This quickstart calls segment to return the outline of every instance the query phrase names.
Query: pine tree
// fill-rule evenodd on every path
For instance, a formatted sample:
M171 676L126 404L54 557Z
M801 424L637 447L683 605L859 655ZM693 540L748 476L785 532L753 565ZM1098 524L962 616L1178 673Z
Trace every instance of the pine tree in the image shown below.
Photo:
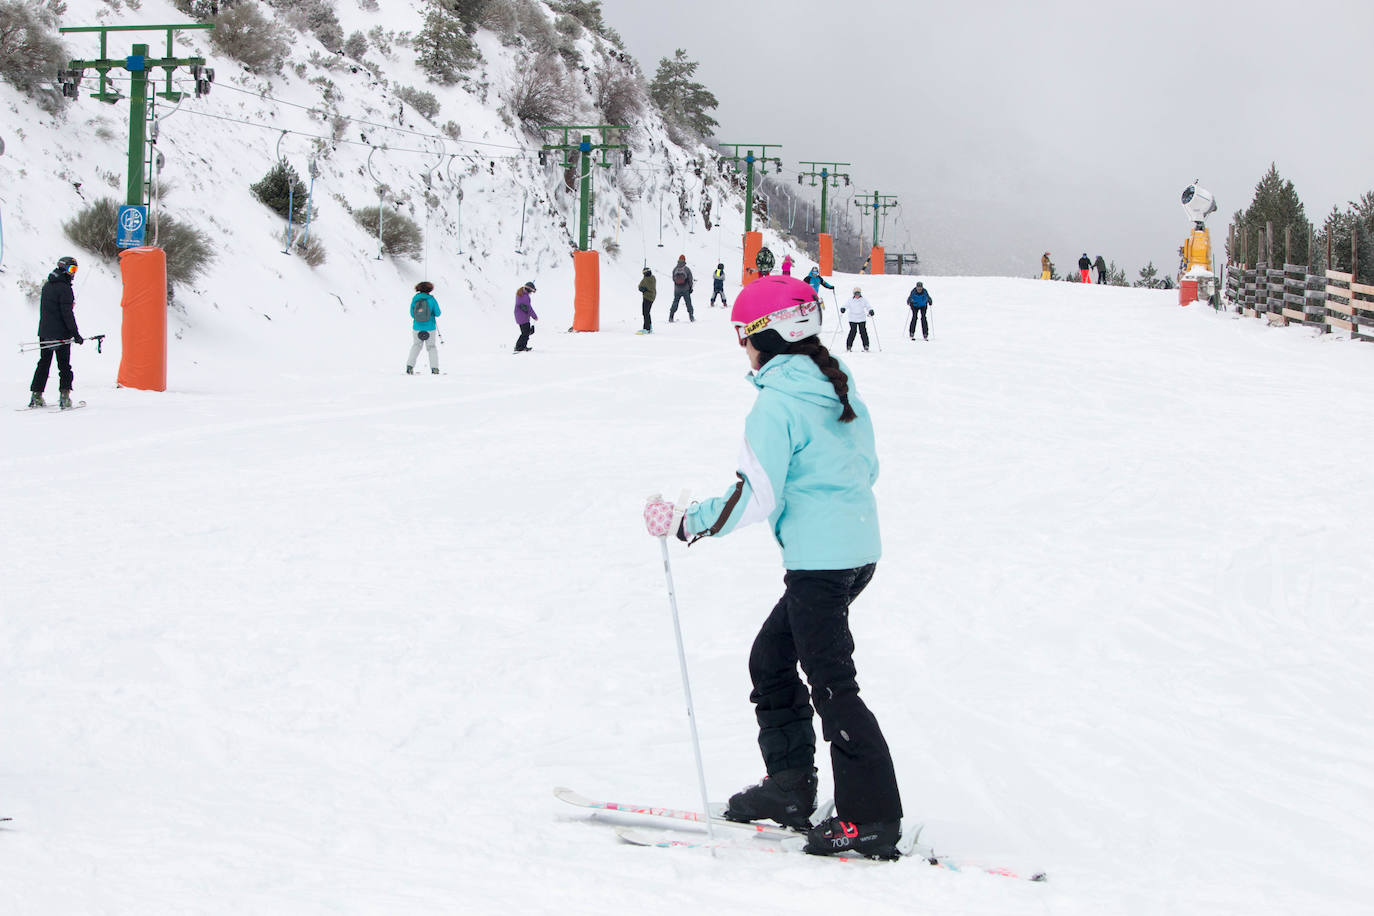
M708 114L719 106L717 99L703 84L691 80L699 64L687 58L685 50L677 49L672 59L666 58L661 59L654 79L650 85L650 96L670 126L702 138L708 136L719 123Z
M1268 253L1261 248L1266 226L1272 223L1274 234L1273 266L1281 264L1285 256L1284 243L1284 229L1290 226L1293 258L1306 260L1309 244L1309 224L1304 207L1292 183L1281 178L1274 163L1258 183L1250 206L1243 212L1237 211L1232 222L1238 244L1243 232L1248 233L1249 251L1234 253L1250 264L1269 260Z
M1152 289L1159 288L1160 284L1157 278L1158 272L1151 260L1139 273L1139 279L1135 284L1136 287L1147 288Z
M1355 274L1358 282L1367 283L1374 282L1374 192L1366 192L1359 200L1351 202L1344 211L1334 207L1328 215L1318 236L1317 245L1320 260L1324 261L1328 246L1331 252L1331 262L1326 265L1329 269L1345 272L1351 271L1351 239L1353 234L1357 241L1357 261Z
M416 63L434 81L444 85L451 85L457 82L462 72L473 66L480 57L480 53L470 37L468 24L459 16L450 15L442 5L435 5L425 15L423 27L413 40L413 47L417 54Z
M303 218L307 201L307 187L293 167L284 160L279 160L258 182L250 186L250 190L257 199L284 218L286 218L290 209L292 219Z

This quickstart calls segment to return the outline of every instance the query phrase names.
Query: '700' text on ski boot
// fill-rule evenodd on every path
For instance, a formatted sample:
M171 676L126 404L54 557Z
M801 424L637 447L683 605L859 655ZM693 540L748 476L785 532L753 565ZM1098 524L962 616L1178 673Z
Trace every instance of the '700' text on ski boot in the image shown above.
M874 859L893 860L900 858L901 854L897 847L901 834L901 821L857 823L842 820L837 816L826 819L809 830L803 852L814 855L856 855Z

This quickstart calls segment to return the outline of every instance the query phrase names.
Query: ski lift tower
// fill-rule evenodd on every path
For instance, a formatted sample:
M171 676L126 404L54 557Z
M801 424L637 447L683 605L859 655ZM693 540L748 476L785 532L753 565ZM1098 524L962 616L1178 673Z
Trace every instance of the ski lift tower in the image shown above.
M1206 217L1217 211L1217 206L1211 193L1206 190L1195 180L1182 194L1181 203L1193 225L1193 230L1182 248L1183 257L1182 270L1179 280L1179 305L1185 306L1196 300L1212 301L1216 288L1216 275L1212 268L1210 236L1205 224Z
M159 156L155 149L157 125L153 104L157 96L179 103L184 94L173 88L173 73L180 68L189 68L194 81L194 95L198 98L208 93L215 76L203 57L174 57L174 35L180 31L213 29L213 24L190 23L170 25L112 25L60 28L62 34L98 32L101 56L95 59L69 61L67 70L57 73L64 98L78 99L80 83L86 69L93 69L99 74L99 89L90 97L111 104L122 99L109 77L112 70L125 70L129 75L130 103L126 201L117 213L115 242L118 249L123 290L121 331L122 351L117 383L120 387L166 391L167 319L166 251L144 243L151 199L149 177ZM151 57L148 44L134 43L127 57L110 57L107 47L110 32L165 32L166 56ZM149 75L159 68L165 72L165 89L150 96L149 87L156 89L156 76Z

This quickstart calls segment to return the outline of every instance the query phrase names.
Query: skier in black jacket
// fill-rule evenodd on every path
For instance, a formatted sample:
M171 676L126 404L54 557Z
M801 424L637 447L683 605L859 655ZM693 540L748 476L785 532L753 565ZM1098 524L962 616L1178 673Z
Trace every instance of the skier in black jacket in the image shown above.
M81 344L85 342L79 332L74 314L74 297L72 282L77 269L77 261L70 256L61 258L47 279L41 291L38 333L41 345L40 355L31 385L30 408L47 406L42 396L47 383L53 356L57 359L59 374L60 406L65 410L72 406L70 395L74 378L70 360L70 342Z

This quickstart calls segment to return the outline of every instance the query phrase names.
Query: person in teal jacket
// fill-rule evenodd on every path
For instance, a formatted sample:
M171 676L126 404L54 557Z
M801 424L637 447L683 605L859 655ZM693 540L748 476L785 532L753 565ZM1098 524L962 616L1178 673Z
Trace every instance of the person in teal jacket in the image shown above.
M431 294L434 288L433 284L427 281L422 281L415 286L416 292L410 304L410 313L412 320L412 345L406 363L406 374L412 374L422 345L426 348L428 359L432 374L439 374L438 352L436 343L437 329L436 319L441 313L437 300Z
M787 276L762 276L737 296L731 317L754 372L747 377L759 394L747 419L736 480L723 495L688 506L674 534L692 544L705 537L721 537L754 522L767 522L782 550L785 591L756 636L749 660L760 746L767 774L762 782L731 796L725 817L743 821L766 819L809 831L805 851L815 854L857 853L876 858L896 857L902 810L891 754L876 719L859 695L848 620L851 604L871 581L882 549L873 486L879 474L871 415L856 390L850 370L831 355L819 340L820 312L811 286ZM821 719L824 739L829 742L837 814L811 827L818 789L812 703ZM661 498L645 508L650 534L659 534L649 520L664 517ZM810 693L797 673L798 664L809 679Z

